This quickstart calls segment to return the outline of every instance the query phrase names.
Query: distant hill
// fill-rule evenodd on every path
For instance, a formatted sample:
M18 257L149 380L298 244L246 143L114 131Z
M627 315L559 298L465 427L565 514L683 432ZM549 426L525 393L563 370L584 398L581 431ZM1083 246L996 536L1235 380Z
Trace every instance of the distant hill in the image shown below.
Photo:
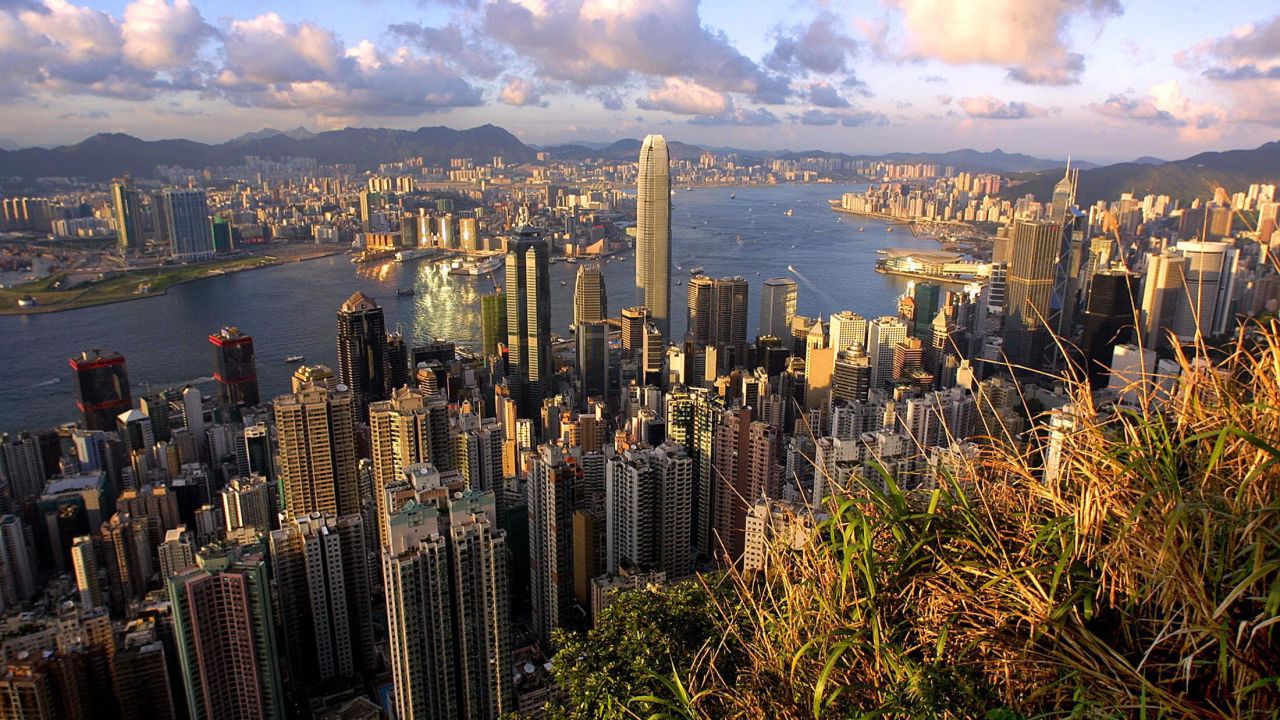
M1137 161L1084 170L1079 174L1078 201L1083 205L1092 204L1100 199L1115 199L1125 192L1132 192L1138 197L1150 194L1163 194L1182 200L1212 197L1214 185L1220 185L1232 192L1243 190L1251 183L1280 181L1280 141L1265 144L1254 149L1202 153L1182 160L1153 164ZM1061 169L1025 174L1020 179L1025 181L1002 190L1004 197L1019 197L1030 193L1042 201L1051 197L1053 185L1061 178Z
M1143 156L1130 162L1136 164L1153 165L1157 165L1166 163L1166 160L1150 156Z
M4 138L0 138L0 150L4 150L8 151L20 149L22 146L15 141Z
M300 126L292 130L286 131L270 128L265 128L259 131L247 133L232 139L228 143L241 143L264 139L282 135L297 140L305 140L314 138L316 134Z
M499 154L509 162L526 162L534 159L534 151L501 127L486 125L466 130L456 130L444 127L425 127L413 130L349 128L296 138L284 133L212 145L185 140L144 141L125 134L98 134L77 144L49 149L35 148L0 152L0 177L77 177L102 180L128 173L136 177L152 177L156 165L176 165L186 167L208 167L240 165L247 154L268 158L311 157L324 164L351 163L362 169L419 155L432 165L446 164L450 158L463 157L486 163Z
M544 148L551 153L553 159L576 161L591 159L601 159L623 161L637 159L643 143L641 139L627 138L600 147L578 144L557 145ZM672 160L696 160L703 152L702 148L677 141L668 141L668 149Z

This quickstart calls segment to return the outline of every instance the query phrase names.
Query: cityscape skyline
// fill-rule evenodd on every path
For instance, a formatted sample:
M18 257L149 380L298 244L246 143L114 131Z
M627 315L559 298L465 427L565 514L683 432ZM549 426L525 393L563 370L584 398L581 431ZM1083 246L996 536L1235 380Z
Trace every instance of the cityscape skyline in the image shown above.
M1227 3L1209 14L1197 8L1111 0L1019 3L992 0L955 7L932 0L800 4L784 10L678 0L642 9L591 2L493 2L428 4L379 2L377 13L306 5L270 8L247 4L149 0L78 3L47 0L0 7L0 84L11 120L0 141L8 146L70 144L98 132L125 132L149 139L180 137L215 143L265 126L322 130L343 127L502 124L530 144L601 140L659 130L671 139L705 144L860 152L999 148L1032 153L1047 146L1094 161L1189 155L1208 148L1255 145L1276 137L1280 18L1241 3Z

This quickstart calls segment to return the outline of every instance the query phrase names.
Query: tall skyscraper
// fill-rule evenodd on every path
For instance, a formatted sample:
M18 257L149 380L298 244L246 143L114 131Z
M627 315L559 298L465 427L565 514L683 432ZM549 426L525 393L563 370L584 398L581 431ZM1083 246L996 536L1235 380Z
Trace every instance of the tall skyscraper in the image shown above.
M313 513L309 515L288 517L269 537L273 576L276 583L291 690L299 700L305 700L308 691L341 678L351 678L363 671L374 669L375 658L366 551L361 515L353 514L339 518L327 514Z
M521 418L533 418L539 410L553 372L550 339L550 288L548 247L541 230L525 226L511 241L505 272L509 361L511 368L509 381Z
M71 555L73 571L82 607L86 608L105 607L105 600L99 578L97 557L93 541L90 536L80 536L73 539L71 547Z
M1138 286L1136 277L1124 269L1102 270L1093 276L1084 317L1084 326L1081 344L1087 365L1086 369L1091 386L1096 390L1106 387L1115 346L1132 342L1137 319L1135 309L1138 304L1137 292Z
M832 314L828 321L828 331L829 335L828 344L837 353L854 348L864 350L866 345L867 327L867 320L859 314L846 310Z
M1174 330L1180 340L1189 341L1224 333L1231 324L1231 306L1234 296L1235 265L1239 251L1229 242L1191 242L1178 242L1176 249L1187 261L1185 278L1186 286L1185 290L1186 302L1181 304L1181 311L1175 320Z
M746 325L748 294L748 283L743 277L727 277L715 279L700 275L690 279L688 289L688 333L697 349L716 348L717 372L722 373L746 363Z
M142 195L133 188L130 179L126 178L112 183L111 188L113 203L114 218L117 232L117 245L121 254L131 250L136 252L143 248L142 222L143 218Z
M356 292L342 304L337 314L337 347L339 379L351 392L357 419L366 419L368 404L387 398L389 368L386 352L387 337L383 309L373 300L360 292Z
M331 391L308 385L298 392L277 397L274 402L279 451L279 467L284 509L298 517L318 512L341 516L360 512L360 503L354 430L354 398L350 392L342 389Z
M1175 323L1187 298L1185 280L1188 259L1170 248L1161 253L1148 255L1147 269L1143 284L1141 304L1144 336L1146 347L1155 348L1167 342L1169 331L1175 329Z
M634 360L643 356L646 327L650 320L649 310L643 306L632 306L621 310L621 355L624 360Z
M77 402L86 430L116 431L116 419L118 415L131 409L131 395L125 358L120 354L95 348L70 359L69 363L75 374Z
M1062 223L1016 220L1013 227L1007 283L1007 299L1005 308L1004 352L1010 364L1039 369L1046 360L1054 332L1061 332L1060 324L1066 304L1070 301L1063 271L1070 256L1070 234Z
M495 720L516 710L512 674L512 648L509 596L508 546L505 532L497 528L494 494L466 490L455 495L447 492L404 502L390 517L390 541L382 555L395 716L401 720L464 718Z
M796 312L797 294L797 284L794 279L786 277L776 277L763 281L761 289L760 312L758 336L771 336L786 340L790 336L791 321Z
M644 139L640 153L637 186L636 286L639 304L649 308L653 320L665 337L670 334L671 207L670 159L666 139L660 135L648 135Z
M6 492L9 500L20 506L26 498L39 496L44 493L46 477L39 438L34 435L24 432L16 435L0 434L0 476L7 484L7 488L0 489L0 498L5 498ZM82 453L81 458L82 462L88 459Z
M607 297L604 276L600 266L593 263L579 266L576 277L574 299L574 324L601 321L607 319Z
M253 339L233 326L228 326L209 336L209 340L213 347L214 367L214 378L218 384L218 402L221 407L256 406L260 403Z
M225 717L246 720L284 720L285 708L279 663L280 649L276 634L267 562L257 545L240 548L218 549L197 557L197 565L167 579L184 687L191 720L218 720Z
M183 262L193 262L211 259L214 255L214 247L206 194L203 190L168 190L163 193L164 210L163 215L172 252L174 258Z

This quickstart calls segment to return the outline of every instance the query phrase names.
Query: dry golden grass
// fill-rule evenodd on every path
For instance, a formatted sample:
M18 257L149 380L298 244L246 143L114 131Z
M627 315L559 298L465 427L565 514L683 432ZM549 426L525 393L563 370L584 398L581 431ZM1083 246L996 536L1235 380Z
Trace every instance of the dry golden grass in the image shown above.
M803 548L771 547L767 575L726 574L736 590L717 605L725 640L704 650L688 674L668 684L674 699L644 706L662 716L810 718L819 717L941 717L1079 717L1270 718L1280 715L1280 413L1280 329L1273 323L1243 330L1232 354L1215 365L1179 354L1180 378L1144 378L1135 388L1145 400L1136 409L1095 408L1085 387L1071 383L1078 427L1062 437L1061 471L1052 482L1043 482L1041 451L1003 437L991 442L934 490L903 491L891 479L850 488L826 502L830 518Z

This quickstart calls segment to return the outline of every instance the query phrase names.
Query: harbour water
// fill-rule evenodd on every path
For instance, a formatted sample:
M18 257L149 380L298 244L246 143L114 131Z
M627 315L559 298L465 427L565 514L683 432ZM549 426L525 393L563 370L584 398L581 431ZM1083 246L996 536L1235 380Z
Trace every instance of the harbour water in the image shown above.
M146 388L209 381L213 354L207 336L224 325L235 325L254 337L262 396L269 397L287 391L294 366L284 362L287 355L302 354L307 363L335 364L335 313L342 301L359 289L386 307L387 328L399 328L412 345L434 337L475 345L480 333L479 298L503 277L450 275L446 264L424 260L355 267L345 255L204 279L176 287L163 296L65 312L0 318L0 431L43 428L76 418L74 386L67 358L93 346L116 350L126 357L135 397ZM759 283L769 277L789 275L798 280L798 313L813 316L848 308L869 317L896 313L897 299L907 281L875 273L876 250L886 246L936 249L936 241L915 238L901 225L889 234L887 222L832 212L826 200L864 188L859 185L810 184L769 187L680 190L673 197L673 260L672 277L673 336L683 335L688 268L702 266L708 276L740 275L751 281L748 336L757 328ZM633 250L604 265L610 314L635 303ZM552 264L552 332L568 336L576 264ZM397 288L414 287L413 296L398 297Z

